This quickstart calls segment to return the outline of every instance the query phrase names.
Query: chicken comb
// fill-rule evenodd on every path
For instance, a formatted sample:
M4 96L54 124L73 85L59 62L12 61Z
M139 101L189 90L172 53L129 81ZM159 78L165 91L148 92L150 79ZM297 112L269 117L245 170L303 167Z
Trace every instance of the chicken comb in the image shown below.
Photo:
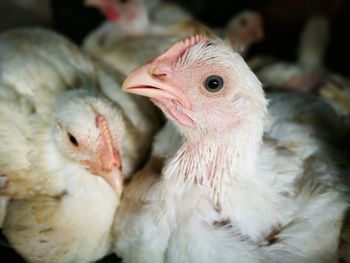
M116 22L119 18L119 14L115 9L112 1L110 0L103 0L104 5L103 9L102 7L104 13L108 20L108 21L112 22Z
M197 44L203 41L204 41L204 37L200 35L197 35L193 36L182 41L178 42L178 43L183 45L188 48Z
M196 35L181 41L179 41L174 44L164 53L159 57L155 60L160 60L172 58L177 59L183 56L186 51L190 48L200 43L205 41L204 37L200 35Z
M183 54L185 51L194 46L204 41L206 39L202 36L200 35L197 35L193 36L184 40L178 42L174 44L172 48L177 49Z

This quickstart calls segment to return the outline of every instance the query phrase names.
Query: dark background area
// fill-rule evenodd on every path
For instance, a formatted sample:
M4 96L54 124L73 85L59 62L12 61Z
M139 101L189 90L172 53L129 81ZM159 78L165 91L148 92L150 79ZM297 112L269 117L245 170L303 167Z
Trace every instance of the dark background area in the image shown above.
M248 57L255 54L261 54L272 55L280 59L292 61L296 58L297 48L301 32L305 23L312 15L323 14L329 18L331 26L331 38L326 55L326 66L333 71L350 76L350 0L241 0L242 1L234 0L178 0L176 1L171 1L179 4L193 14L196 19L210 26L217 27L223 27L227 24L228 20L241 11L247 9L255 10L260 12L264 20L265 38L263 42L254 45L249 52ZM83 7L83 0L52 0L52 4L55 29L67 36L74 41L79 44L87 33L100 24L104 19L102 15L96 9Z

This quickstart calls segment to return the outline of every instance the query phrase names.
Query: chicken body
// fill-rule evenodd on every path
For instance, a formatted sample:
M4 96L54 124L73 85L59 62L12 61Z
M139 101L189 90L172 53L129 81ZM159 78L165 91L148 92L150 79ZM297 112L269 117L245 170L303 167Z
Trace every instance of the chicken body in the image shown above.
M121 172L115 167L122 164L124 178L130 177L141 164L146 156L154 128L152 111L144 107L145 100L130 96L120 90L122 75L92 60L80 51L77 47L55 33L40 29L22 29L6 32L0 36L1 77L0 82L0 143L5 146L0 148L0 164L1 186L1 194L10 200L3 226L3 231L13 247L29 262L89 262L99 259L110 251L110 228L122 188Z
M193 20L188 20L170 24L158 24L150 21L146 6L141 0L133 0L126 3L119 1L110 4L115 7L115 9L118 14L118 19L111 21L107 21L94 31L84 40L83 47L87 52L104 61L125 74L129 74L132 70L165 51L168 46L180 39L197 34L209 36L215 36L214 32L205 26L198 22ZM101 9L101 1L98 1L93 3Z
M193 19L192 15L187 11L177 4L168 2L160 1L157 6L153 7L154 8L148 7L150 11L150 16L155 23L162 24L171 24L178 23L186 21L191 20ZM145 0L146 4L147 6L147 0L146 2Z
M277 62L269 64L261 68L257 74L259 78L263 83L264 85L268 85L276 87L280 89L310 91L317 88L323 80L324 69L323 60L328 44L330 31L328 18L320 16L315 16L310 18L303 31L300 40L297 63L293 64L284 62Z
M260 14L256 12L248 10L246 10L239 13L232 18L228 23L224 37L230 42L233 49L243 55L246 53L252 43L259 42L264 38L263 22L262 18Z
M83 90L81 91L69 91L63 94L52 113L32 119L27 121L25 132L19 127L11 131L22 131L25 136L20 137L29 151L21 154L26 154L28 165L25 169L6 174L9 180L8 188L3 189L3 193L13 198L7 207L3 230L11 245L29 262L89 262L99 259L109 252L111 241L110 230L115 211L119 201L119 197L115 191L120 194L122 187L122 175L118 168L110 168L106 161L104 171L82 163L84 159L94 161L93 151L89 154L89 145L95 143L98 150L104 142L105 138L98 136L102 128L96 127L96 118L100 117L104 119L112 138L118 135L119 145L123 140L124 127L121 111L109 102L93 93ZM107 158L109 153L105 152L103 158ZM112 142L111 147L115 147L116 143ZM94 136L95 142L89 142ZM71 139L73 133L75 140Z
M26 112L27 116L34 114L46 114L51 108L57 96L63 91L82 87L100 92L123 108L123 113L130 125L128 129L128 141L124 145L125 149L122 157L125 176L128 177L138 169L149 149L153 135L159 128L160 123L158 114L147 100L126 94L119 89L124 76L118 72L96 62L82 52L73 44L62 37L50 31L39 29L20 29L6 32L0 36L0 67L2 74L0 80L0 98L18 104L22 112ZM11 118L11 114L9 113L3 117ZM21 128L21 120L17 123ZM2 148L0 152L8 150Z
M133 72L124 82L124 87L127 91L150 97L176 125L184 137L183 145L165 165L160 174L150 166L135 177L127 188L116 216L115 232L116 236L115 251L128 262L336 262L338 257L338 245L342 220L348 205L343 183L338 182L343 177L333 165L325 161L315 151L306 157L281 145L277 138L263 138L263 133L267 104L260 83L240 56L220 41L205 41L199 38L193 38L174 45L164 54Z

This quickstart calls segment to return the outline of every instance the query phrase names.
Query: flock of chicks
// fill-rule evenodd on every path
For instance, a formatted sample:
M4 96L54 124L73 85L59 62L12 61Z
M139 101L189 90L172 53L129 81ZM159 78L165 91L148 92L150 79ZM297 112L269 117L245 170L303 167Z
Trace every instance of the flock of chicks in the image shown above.
M190 15L179 7L154 1L87 0L85 4L97 7L106 15L107 22L87 37L81 49L63 37L49 30L31 28L11 30L0 34L0 181L1 227L11 246L28 262L92 262L114 252L126 262L175 262L291 262L350 262L350 220L347 215L349 204L348 128L346 95L334 83L348 84L346 78L327 72L321 63L328 35L327 20L321 17L312 18L305 28L301 43L299 60L295 65L272 61L268 58L256 58L246 63L242 57L250 44L263 38L262 19L256 12L247 11L232 19L225 32L211 29L192 19ZM264 85L290 90L317 91L323 98L304 92L272 92L265 96L260 80ZM343 103L333 97L334 91L342 93Z

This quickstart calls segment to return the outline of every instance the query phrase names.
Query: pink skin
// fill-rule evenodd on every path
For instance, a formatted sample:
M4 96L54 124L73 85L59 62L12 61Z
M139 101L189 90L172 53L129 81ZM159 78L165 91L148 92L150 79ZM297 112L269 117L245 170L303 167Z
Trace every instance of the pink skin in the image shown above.
M122 191L122 187L123 177L122 173L121 160L119 152L113 145L113 141L111 136L105 119L101 114L96 117L96 125L100 130L100 143L95 152L93 152L93 158L90 160L81 160L80 163L93 173L100 176L115 190L118 195L120 195ZM76 138L80 145L73 145L74 150L87 151L91 148L88 143L81 138Z
M141 95L146 96L151 98L155 104L159 106L168 116L168 117L185 125L191 127L195 126L193 120L187 115L178 109L177 105L181 105L187 109L191 109L191 105L186 96L176 84L169 85L169 82L173 80L173 73L172 64L190 47L204 40L200 37L194 37L196 38L187 39L186 42L181 42L177 43L165 53L149 63L133 72L131 77L129 76L124 83L123 87L131 86L130 88L126 88L127 91Z
M224 79L224 83L235 84L237 76L233 74L226 74L227 71L225 65L212 63L212 61L192 63L183 63L187 58L188 52L196 46L203 46L208 43L201 37L197 36L175 44L163 54L147 64L137 69L128 76L123 84L123 90L132 93L149 97L171 119L178 123L183 127L200 130L213 131L220 131L232 129L240 122L240 114L233 115L232 100L240 101L242 97L238 91L225 88L215 94L210 92L205 89L203 84L208 77L214 75L219 75ZM229 91L229 96L226 96Z

